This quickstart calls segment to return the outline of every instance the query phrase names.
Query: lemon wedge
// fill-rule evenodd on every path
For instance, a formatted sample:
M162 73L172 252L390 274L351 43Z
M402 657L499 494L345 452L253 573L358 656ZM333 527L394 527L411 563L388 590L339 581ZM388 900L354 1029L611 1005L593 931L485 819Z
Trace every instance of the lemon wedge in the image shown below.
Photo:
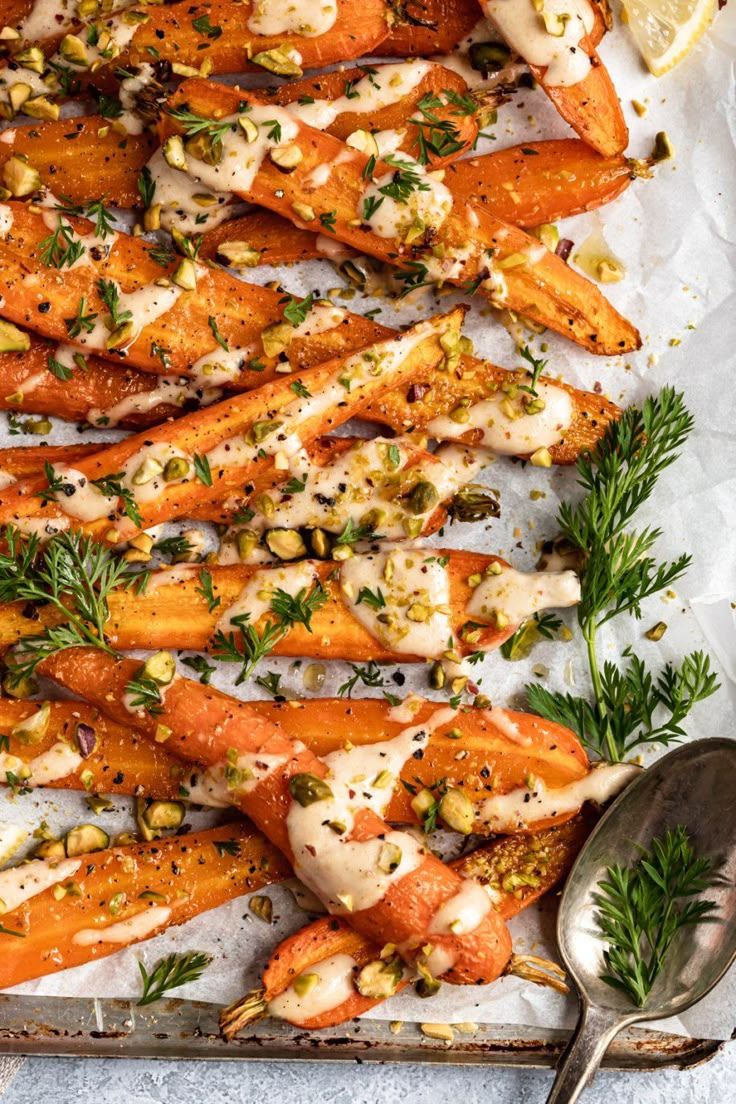
M706 29L713 15L714 0L625 0L625 10L628 24L641 54L651 73L659 77L674 67L689 53Z

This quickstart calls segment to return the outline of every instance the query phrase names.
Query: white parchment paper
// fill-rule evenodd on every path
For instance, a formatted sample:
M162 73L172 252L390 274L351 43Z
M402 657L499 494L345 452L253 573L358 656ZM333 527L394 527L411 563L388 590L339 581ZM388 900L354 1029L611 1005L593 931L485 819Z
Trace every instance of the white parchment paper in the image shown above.
M655 500L642 513L642 521L663 527L657 554L670 559L685 550L694 554L693 566L673 597L661 596L648 601L642 622L620 618L601 636L601 655L616 658L630 643L653 667L701 646L711 652L724 684L717 695L696 709L687 725L690 736L735 735L736 688L736 525L736 404L732 379L736 368L736 306L734 184L736 180L734 66L736 51L736 11L726 8L690 58L660 81L647 74L623 28L605 37L601 51L619 90L631 131L631 155L647 156L656 131L666 130L675 148L675 159L660 166L653 181L636 181L613 206L564 222L560 231L579 246L592 231L602 231L613 251L627 265L627 279L604 289L612 301L641 328L642 351L619 360L594 357L549 333L530 341L536 352L546 343L550 372L588 389L598 386L619 403L638 401L669 383L683 390L697 422L683 458L662 477ZM123 950L108 959L18 987L19 993L134 997L141 991L137 960L151 964L170 950L211 950L215 959L201 981L180 991L186 997L227 1003L257 982L260 967L277 943L307 919L284 886L271 888L275 921L270 927L251 916L244 897L136 948ZM575 471L526 468L499 459L481 477L500 494L503 517L489 525L455 526L431 543L502 553L521 569L533 569L541 540L554 535L558 498L574 493ZM510 978L482 989L445 986L432 1001L421 1001L407 992L369 1014L378 1018L558 1027L572 1023L575 1002ZM549 668L547 686L587 691L586 664L578 641L540 645L527 662L507 663L496 653L478 669L484 691L499 703L514 704L539 663ZM524 91L500 110L491 149L539 138L567 136L566 128L541 92ZM91 816L80 794L39 793L19 798L0 795L0 818L34 826L44 817L56 832ZM732 974L702 1003L680 1019L653 1026L703 1037L728 1038L735 1028L736 977ZM491 313L474 302L466 327L479 353L506 366L516 366L515 342ZM512 921L515 948L555 958L553 897ZM341 283L326 261L290 269L249 271L248 278L264 282L277 276L293 295L334 288ZM429 298L416 307L355 299L345 304L358 312L382 306L379 321L404 326L436 306ZM263 666L282 673L284 686L302 695L302 665L274 659ZM117 799L115 812L101 815L100 823L112 832L131 828L131 802ZM331 664L323 694L334 693L350 671L344 663ZM426 670L406 668L403 688L426 692ZM660 619L669 624L658 644L643 639L643 632ZM53 441L79 441L76 427L55 425ZM225 668L213 680L220 688L233 689ZM644 118L632 111L632 99L647 105ZM27 444L27 439L2 435L2 444ZM186 819L196 827L213 819L196 815ZM544 497L532 501L531 490L542 490ZM98 430L84 439L105 438Z

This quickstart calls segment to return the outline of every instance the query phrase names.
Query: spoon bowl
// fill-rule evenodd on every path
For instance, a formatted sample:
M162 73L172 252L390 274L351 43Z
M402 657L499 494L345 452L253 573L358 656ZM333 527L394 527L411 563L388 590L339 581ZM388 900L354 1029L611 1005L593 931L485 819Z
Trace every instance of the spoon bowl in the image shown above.
M581 1018L563 1058L547 1104L573 1104L595 1072L611 1040L619 1030L634 1023L679 1014L704 997L726 972L736 956L736 741L716 738L687 743L659 760L621 794L596 826L571 870L560 905L557 932L560 954L579 992ZM632 865L640 856L640 849L679 825L685 826L696 854L713 859L718 880L704 895L716 904L712 920L682 930L672 945L644 1008L636 1007L627 994L606 984L600 977L606 970L603 954L605 945L596 922L598 886L611 864Z

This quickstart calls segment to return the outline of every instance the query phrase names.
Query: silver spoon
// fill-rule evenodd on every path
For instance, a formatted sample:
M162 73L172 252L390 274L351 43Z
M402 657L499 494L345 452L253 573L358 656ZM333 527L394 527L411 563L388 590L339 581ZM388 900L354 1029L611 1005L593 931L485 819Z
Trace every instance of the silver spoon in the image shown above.
M621 794L595 828L571 870L560 905L556 932L561 956L578 990L580 1006L578 1025L558 1065L558 1073L546 1104L573 1104L594 1075L611 1041L622 1028L641 1021L680 1014L706 995L723 976L736 956L736 741L716 737L685 744L659 760ZM603 944L595 920L594 895L607 867L615 863L630 865L638 856L637 843L646 847L676 825L685 825L697 855L712 857L718 865L718 882L706 895L717 904L716 921L686 928L674 942L644 1009L637 1008L628 997L599 979L604 970Z

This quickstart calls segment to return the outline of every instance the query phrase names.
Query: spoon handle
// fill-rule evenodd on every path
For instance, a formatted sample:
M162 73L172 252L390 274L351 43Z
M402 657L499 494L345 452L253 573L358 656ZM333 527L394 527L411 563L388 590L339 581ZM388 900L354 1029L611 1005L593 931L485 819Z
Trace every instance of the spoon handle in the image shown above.
M621 1019L616 1014L591 1005L585 1000L581 1005L579 1020L569 1043L558 1064L556 1077L546 1104L575 1104L597 1070L610 1043L622 1026Z

